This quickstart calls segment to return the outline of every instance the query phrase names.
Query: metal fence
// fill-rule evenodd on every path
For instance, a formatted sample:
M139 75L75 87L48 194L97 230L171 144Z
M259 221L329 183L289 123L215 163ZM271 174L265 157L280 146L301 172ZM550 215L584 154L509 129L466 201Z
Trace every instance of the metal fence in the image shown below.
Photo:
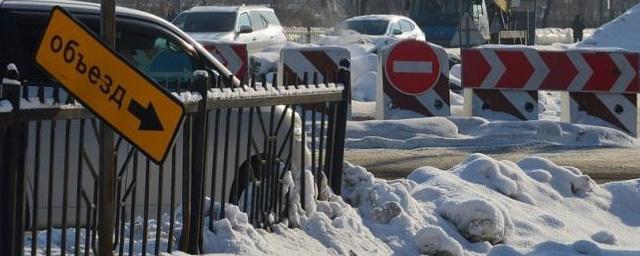
M267 229L273 224L287 218L291 206L298 204L304 208L305 198L309 198L305 186L326 184L336 193L340 193L347 105L350 90L348 71L340 71L338 84L308 79L300 86L277 87L262 77L253 77L241 87L230 87L231 81L202 71L191 83L195 91L184 88L176 91L185 102L186 116L166 161L159 165L153 163L122 137L117 137L113 154L116 158L116 210L103 209L97 204L100 192L98 188L99 121L87 110L78 105L60 87L21 84L10 73L0 89L0 144L1 190L10 199L2 203L6 210L0 220L2 244L16 255L53 254L95 254L99 237L97 226L99 218L110 213L116 218L113 253L121 255L152 254L181 250L193 253L201 253L203 232L213 229L213 221L224 218L232 204L246 213L253 226ZM311 73L303 77L317 77Z
M329 28L323 27L283 27L284 32L288 42L293 42L303 44L315 43L323 36L329 32Z

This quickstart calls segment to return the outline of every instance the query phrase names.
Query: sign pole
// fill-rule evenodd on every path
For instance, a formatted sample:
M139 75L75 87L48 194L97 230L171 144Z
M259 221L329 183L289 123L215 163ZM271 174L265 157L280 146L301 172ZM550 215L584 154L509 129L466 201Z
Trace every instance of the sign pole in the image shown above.
M116 200L115 193L116 169L114 142L114 133L116 132L134 146L149 159L159 164L163 163L174 140L177 131L184 119L184 104L142 72L130 64L115 51L115 0L101 0L101 38L97 37L70 13L61 7L54 7L51 12L50 19L35 56L36 63L52 77L59 81L60 85L85 107L101 120L98 138L100 146L98 173L98 186L99 196L97 200L97 233L99 237L97 255L111 255L114 249L114 227Z
M99 188L98 217L98 235L99 233L98 255L104 256L109 255L113 255L114 215L115 205L115 173L114 150L114 131L108 126L106 122L100 121L100 128L99 183ZM101 0L101 29L100 31L102 39L107 46L115 49L115 0Z

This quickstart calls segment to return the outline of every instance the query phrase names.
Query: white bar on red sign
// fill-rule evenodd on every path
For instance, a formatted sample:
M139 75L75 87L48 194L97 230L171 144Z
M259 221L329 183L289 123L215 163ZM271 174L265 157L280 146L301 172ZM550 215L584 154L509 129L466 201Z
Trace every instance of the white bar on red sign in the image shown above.
M430 74L433 73L433 62L417 61L394 61L393 64L393 72L396 73L426 73Z

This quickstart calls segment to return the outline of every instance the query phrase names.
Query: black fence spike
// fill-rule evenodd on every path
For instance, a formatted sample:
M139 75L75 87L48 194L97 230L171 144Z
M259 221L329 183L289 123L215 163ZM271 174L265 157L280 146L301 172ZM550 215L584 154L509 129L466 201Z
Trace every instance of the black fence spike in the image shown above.
M250 86L255 89L256 87L256 78L257 78L256 74L252 74L251 77L251 84Z
M278 85L277 82L278 84L277 80L278 82L278 77L276 73L274 73L272 78L271 85L272 87L276 87Z
M55 86L53 92L53 103L55 104L60 103L60 86L58 85L59 86Z
M314 71L313 74L313 84L316 86L318 86L318 72Z
M44 103L45 101L45 95L44 86L40 85L38 85L37 94L38 98L40 102L40 103Z
M303 77L303 81L302 81L305 86L308 87L309 83L309 76L308 78L309 73L308 72L304 72Z

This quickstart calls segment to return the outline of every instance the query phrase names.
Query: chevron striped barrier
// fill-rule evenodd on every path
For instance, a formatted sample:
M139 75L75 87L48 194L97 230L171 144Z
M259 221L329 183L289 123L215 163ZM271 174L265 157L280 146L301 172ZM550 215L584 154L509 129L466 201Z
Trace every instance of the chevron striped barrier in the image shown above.
M379 54L376 105L376 118L381 120L388 119L415 117L450 116L449 64L446 51L441 47L417 40L403 40L381 50Z
M242 81L248 78L249 70L249 55L248 51L247 44L233 43L214 43L206 42L202 43L204 48L207 50L226 67L230 70L232 74Z
M351 55L347 49L339 47L310 47L308 48L286 48L282 49L280 59L278 63L278 71L277 78L279 86L299 85L307 82L310 84L316 81L322 83L337 83L340 69L350 69Z
M539 90L563 91L561 120L573 123L603 125L619 129L633 135L637 135L637 94L640 90L640 54L620 51L574 49L566 51L541 51L527 47L510 47L506 48L482 47L462 51L462 82L465 89L465 112L469 115L501 119L532 120L538 119L537 95Z

